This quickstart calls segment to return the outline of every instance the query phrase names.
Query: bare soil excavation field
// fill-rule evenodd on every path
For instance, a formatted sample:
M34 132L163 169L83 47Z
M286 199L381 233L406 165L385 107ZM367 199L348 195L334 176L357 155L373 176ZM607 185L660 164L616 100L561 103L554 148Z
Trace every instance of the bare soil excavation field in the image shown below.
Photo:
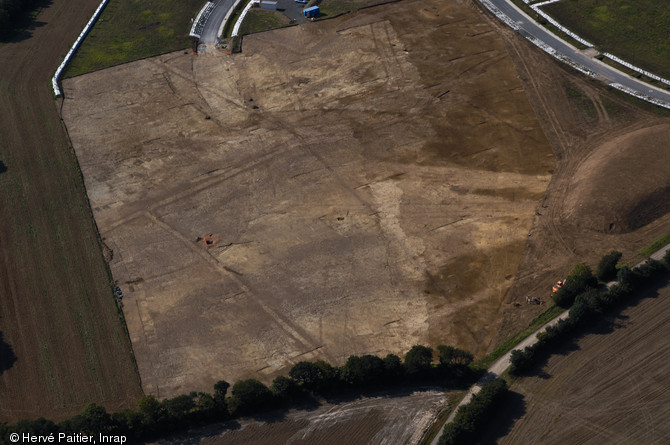
M669 230L670 218L667 205L670 200L670 180L666 167L670 162L670 121L666 110L645 106L635 106L631 100L609 91L599 82L585 78L560 64L502 25L494 22L504 40L556 157L556 166L546 194L541 200L507 304L497 337L491 344L491 350L526 325L539 310L540 306L528 306L523 302L526 295L548 296L553 283L562 278L578 263L585 262L594 268L603 255L614 249L624 252L623 263L636 264L640 259L635 253Z
M542 376L519 379L510 389L523 395L525 405L522 409L506 407L501 414L517 411L524 414L512 424L508 433L496 442L501 444L537 443L548 444L578 443L582 444L623 443L665 444L670 434L670 425L667 421L670 410L670 379L668 371L670 348L667 339L670 334L670 286L666 286L658 291L646 292L639 304L624 311L617 319L600 322L595 329L600 333L588 335L578 341L576 351L551 357L541 372Z
M204 58L178 52L66 80L64 115L82 168L95 217L103 237L114 277L125 293L124 309L145 391L165 397L192 390L211 390L214 381L255 377L265 381L300 360L321 358L340 364L351 354L405 353L413 344L451 344L482 354L495 334L540 199L544 195L555 161L501 38L475 9L459 2L408 1L367 10L336 19L245 37L242 55Z
M129 342L113 300L108 274L76 160L59 117L50 82L51 76L79 32L97 6L98 1L72 1L56 0L40 11L34 26L0 48L0 160L3 166L0 170L0 369L0 420L9 422L42 416L58 421L78 413L94 400L111 411L134 406L141 392Z

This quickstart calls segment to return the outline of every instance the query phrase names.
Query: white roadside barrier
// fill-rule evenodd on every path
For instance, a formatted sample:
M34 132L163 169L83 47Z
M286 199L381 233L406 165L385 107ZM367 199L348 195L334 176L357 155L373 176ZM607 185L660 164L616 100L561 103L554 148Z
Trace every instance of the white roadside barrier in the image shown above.
M575 40L579 42L588 47L593 47L594 45L579 36L571 31L564 27L554 19L550 16L539 9L542 6L558 2L560 0L549 0L540 3L536 3L530 6L533 10L561 31Z
M247 13L252 6L253 6L254 0L250 0L249 2L244 9L236 22L233 28L231 36L234 37L238 36L241 25ZM224 20L224 24L225 22L227 20Z
M670 81L666 79L644 70L629 63L609 53L603 53L602 55L632 70L644 75L648 77L666 84L670 86Z
M54 93L57 97L63 95L58 85L59 79L62 72L67 65L77 49L99 16L108 1L109 0L102 0L102 1L81 33L65 57L52 78L52 85Z
M592 71L588 68L576 62L569 57L560 53L550 46L531 35L525 32L521 32L518 24L508 17L488 0L479 0L489 11L513 29L521 34L532 43L555 58L571 66L575 69L591 77L597 78L598 74ZM607 82L608 85L623 92L667 109L670 109L670 103L649 96L639 91L624 86L618 83L612 82ZM558 0L549 0L530 5L532 9L542 16L546 18L562 31L574 39L592 48L593 45L560 25L547 15L538 9L540 6L560 1ZM632 70L664 83L670 85L670 81L641 69L608 53L601 54ZM522 0L527 4L534 0Z
M215 5L213 2L207 2L200 11L196 17L194 21L189 36L195 38L200 39L202 30L213 9Z

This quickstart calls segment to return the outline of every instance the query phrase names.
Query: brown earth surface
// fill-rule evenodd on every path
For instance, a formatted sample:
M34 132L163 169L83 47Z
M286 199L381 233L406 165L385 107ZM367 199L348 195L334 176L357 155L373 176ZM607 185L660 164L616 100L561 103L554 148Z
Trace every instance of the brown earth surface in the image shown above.
M670 124L665 123L631 132L609 140L588 155L582 162L574 173L573 180L565 199L562 218L573 221L578 225L587 224L590 230L605 232L630 232L652 222L670 211L670 167Z
M481 355L494 337L531 225L538 201L544 195L555 161L501 38L475 9L463 3L422 0L382 6L331 20L245 37L242 55L205 57L174 53L66 80L63 112L84 176L98 226L110 253L112 273L125 293L124 308L145 391L166 397L193 390L210 391L215 381L255 377L267 382L299 360L324 359L339 365L351 354L402 354L415 344L451 344ZM210 235L219 241L207 247L202 238Z
M204 445L230 445L323 444L327 443L338 444L348 443L357 444L409 444L418 443L424 430L432 424L440 411L445 409L449 399L456 397L456 393L425 389L421 390L390 393L347 401L325 403L320 406L301 410L291 410L286 413L266 414L262 420L243 419L239 421L192 431L186 436L177 436L160 441L162 445L197 443Z
M540 202L509 297L496 338L490 345L489 351L523 328L543 307L525 305L525 295L548 296L554 283L568 274L575 264L583 262L595 269L601 257L612 250L624 252L622 263L636 264L641 259L636 252L670 229L668 175L664 168L670 161L670 144L667 139L670 113L660 108L637 102L573 71L553 59L491 17L486 16L503 38L546 136L556 156L556 165L546 194ZM617 230L609 230L609 222L620 223Z
M509 389L523 398L500 409L500 422L506 432L505 436L484 443L514 444L525 443L558 444L665 444L670 436L670 425L667 421L670 410L670 375L667 370L670 359L670 346L667 339L670 334L670 287L666 284L659 289L648 290L640 294L640 301L617 316L595 323L592 327L593 332L576 341L575 351L552 356L536 377L521 378Z
M51 76L72 43L99 3L95 0L77 1L54 0L42 9L33 26L13 41L0 46L0 156L0 207L2 214L0 221L0 421L12 422L24 418L46 417L57 421L76 414L93 401L113 410L134 406L141 392L129 342L113 300L109 278L79 170L61 121L51 87Z

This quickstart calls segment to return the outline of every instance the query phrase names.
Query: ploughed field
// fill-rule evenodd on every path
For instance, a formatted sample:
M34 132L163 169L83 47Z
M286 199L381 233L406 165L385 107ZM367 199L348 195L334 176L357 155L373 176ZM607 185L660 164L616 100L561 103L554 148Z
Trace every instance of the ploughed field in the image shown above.
M670 380L667 367L670 351L667 339L670 334L670 286L666 285L658 290L652 290L641 293L642 300L632 307L625 310L616 318L601 321L593 328L597 333L587 335L577 341L575 351L552 356L539 372L540 376L519 379L510 389L524 397L519 407L503 407L500 416L506 419L508 412L520 413L519 419L509 420L509 432L497 442L501 444L536 443L550 444L577 443L583 444L626 443L664 444L670 434L670 426L666 420L670 412Z
M335 19L244 37L242 54L220 57L199 57L178 52L65 80L64 116L85 178L88 193L115 280L124 292L124 310L145 391L166 397L193 390L211 391L214 381L255 377L267 382L299 360L325 359L339 365L351 354L402 354L415 344L450 344L482 354L495 334L538 204L548 185L554 159L501 38L471 5L424 0L379 6Z
M55 1L41 9L34 26L0 48L0 207L2 214L0 221L0 421L13 422L23 418L46 417L57 421L78 413L93 400L111 411L134 406L141 392L129 342L113 299L111 285L78 167L58 114L58 103L54 100L50 79L68 48L97 6L97 1Z
M438 413L446 408L449 398L455 397L455 393L432 389L394 391L353 400L332 401L316 407L294 410L283 413L271 413L263 419L247 419L190 431L188 436L180 435L161 441L165 444L199 443L203 445L217 445L246 444L261 445L292 444L340 444L349 442L370 444L401 443L415 444L419 442L423 433L435 420Z

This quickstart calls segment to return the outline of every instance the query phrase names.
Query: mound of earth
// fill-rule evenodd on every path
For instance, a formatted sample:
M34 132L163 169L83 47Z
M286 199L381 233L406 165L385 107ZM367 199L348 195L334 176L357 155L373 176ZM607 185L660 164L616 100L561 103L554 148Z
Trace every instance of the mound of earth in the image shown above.
M646 225L658 218L670 212L670 169L666 168L670 160L670 125L663 124L641 129L607 141L589 155L582 163L575 174L573 184L564 202L563 217L574 222L578 226L601 232L614 233L628 233Z

